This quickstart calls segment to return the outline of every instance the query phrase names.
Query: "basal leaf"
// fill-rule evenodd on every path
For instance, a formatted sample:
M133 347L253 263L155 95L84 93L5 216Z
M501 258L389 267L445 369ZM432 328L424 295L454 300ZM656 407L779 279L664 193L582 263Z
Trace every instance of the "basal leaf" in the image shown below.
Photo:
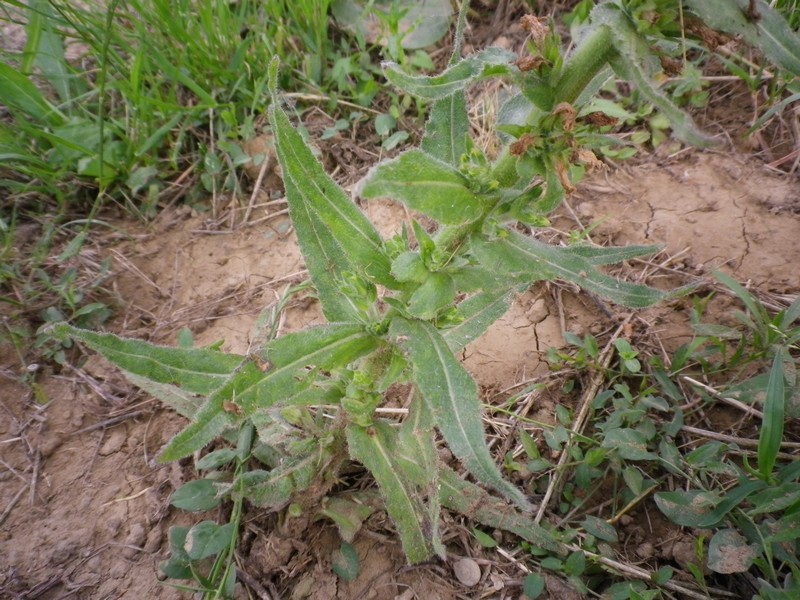
M435 157L454 168L459 168L461 157L467 152L466 141L470 131L465 94L463 91L458 91L447 97L437 100L431 109L421 144L421 149L428 154Z
M464 515L468 518L479 522L486 526L511 532L539 548L564 555L567 551L553 536L550 532L534 522L529 515L522 514L512 506L492 496L478 486L461 478L457 473L448 467L441 465L439 474L440 486L440 497L443 506Z
M437 76L414 76L406 74L394 63L384 63L384 72L388 81L409 94L422 98L433 100L443 98L461 90L481 77L489 74L510 72L510 65L517 58L514 54L506 50L495 48L490 48L479 52L454 64Z
M398 317L393 320L389 332L390 337L408 351L415 373L415 381L424 399L432 409L439 429L453 452L480 482L496 489L525 510L530 510L531 505L520 490L505 480L492 459L485 441L481 419L482 413L475 382L455 357L445 341L433 326L425 322L406 320Z
M748 18L749 0L687 0L688 7L702 19L705 24L714 29L743 37L748 44L759 49L776 65L800 77L800 37L789 25L780 13L772 8L769 4L761 0L754 4L756 15Z
M294 493L306 491L319 476L321 464L321 456L317 453L285 458L280 465L269 471L257 470L244 473L238 482L236 495L240 494L250 502L259 507L277 510L289 503Z
M403 202L410 208L433 218L441 223L457 225L473 221L483 214L485 206L481 198L469 189L467 179L455 168L438 160L421 150L415 149L403 153L395 159L381 163L371 171L359 186L359 196L369 199L387 197Z
M402 471L397 464L397 432L392 429L390 425L380 420L376 420L371 427L366 428L350 423L347 428L347 440L351 456L363 464L375 477L386 503L387 512L396 526L406 555L410 563L415 564L429 559L433 552L433 541L434 525L429 520L429 516L413 483L402 475Z
M140 376L124 370L125 377L133 384L148 394L159 400L182 416L191 419L205 402L205 396L185 390L173 385L156 382L146 377Z
M226 382L212 393L205 404L194 416L194 421L171 441L159 457L163 461L176 460L199 449L227 428L241 422L252 415L257 409L288 404L314 383L313 369L328 370L343 366L375 349L381 340L365 331L364 326L349 324L333 324L302 330L272 341L264 346L258 359L247 360L228 378Z
M230 546L231 541L236 532L235 523L227 523L223 525L219 525L213 521L207 520L195 525L189 530L185 539L184 549L191 560L198 560L219 554L223 550Z
M483 265L499 265L519 281L531 282L539 280L560 278L574 283L591 292L620 305L636 308L647 307L669 298L671 294L642 285L625 282L603 274L587 259L569 251L569 249L548 245L509 229L505 229L505 237L492 240L474 237L471 243L472 250Z
M615 264L630 259L653 254L659 251L663 247L658 245L640 246L606 247L593 246L588 244L580 244L566 247L570 253L584 258L594 265L598 266Z
M381 341L359 324L331 324L305 329L271 341L261 349L259 362L255 365L259 375L251 378L241 375L241 383L231 381L230 398L241 408L244 418L260 407L281 406L287 400L311 384L311 378L306 376L314 369L326 371L345 366L376 349ZM225 390L219 390L219 394L226 394Z
M122 338L112 334L99 333L73 327L65 323L60 323L53 326L48 330L49 334L61 340L72 337L103 356L123 370L159 383L172 385L188 392L206 395L223 385L230 375L242 361L244 357L212 350L176 348L159 346L143 341Z
M629 428L616 428L610 430L605 433L601 446L607 448L615 450L622 459L635 461L638 460L654 460L658 457L647 449L647 442L645 436L637 430Z
M419 393L415 393L409 407L409 414L399 429L398 442L397 463L404 475L416 485L424 498L427 522L431 524L430 542L435 553L440 556L445 556L446 552L441 542L439 529L441 505L439 495L438 462L433 414Z

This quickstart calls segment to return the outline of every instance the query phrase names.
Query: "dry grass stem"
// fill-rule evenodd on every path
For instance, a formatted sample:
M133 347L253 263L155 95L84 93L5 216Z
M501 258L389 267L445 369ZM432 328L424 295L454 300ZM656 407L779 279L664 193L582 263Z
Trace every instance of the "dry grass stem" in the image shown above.
M763 413L737 400L726 397L712 387L687 376L682 376L681 379L693 385L702 389L710 394L715 398L737 409L742 411L751 416L761 419L764 417Z

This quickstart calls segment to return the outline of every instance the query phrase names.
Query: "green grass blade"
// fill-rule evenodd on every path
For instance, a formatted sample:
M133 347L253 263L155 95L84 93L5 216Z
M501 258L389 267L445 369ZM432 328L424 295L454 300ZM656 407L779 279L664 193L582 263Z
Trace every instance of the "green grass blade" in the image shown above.
M776 65L800 77L800 38L781 15L762 0L758 0L755 6L758 18L748 18L749 0L687 0L687 5L695 13L711 28L740 36L750 45L759 49Z
M434 100L443 98L464 89L470 84L482 77L492 74L506 74L510 72L510 65L516 59L516 55L508 51L497 48L490 48L479 52L454 64L437 76L411 76L402 71L396 63L385 63L384 72L388 81L409 94L429 100Z
M504 478L492 459L486 444L481 419L482 413L476 383L455 357L446 342L432 325L421 321L410 321L398 317L393 320L388 334L408 351L415 373L415 381L423 397L435 414L437 425L452 451L480 482L495 489L525 510L530 510L531 506L523 493Z
M538 525L527 515L521 514L510 505L490 495L477 485L461 479L457 473L446 466L442 466L439 473L440 485L440 495L443 506L490 527L511 532L539 548L564 555L567 551L553 536L550 532Z
M460 225L476 220L485 212L485 205L483 200L469 189L468 180L455 168L418 149L405 152L394 159L384 162L373 168L359 186L358 195L368 199L386 197L401 201L410 208L431 217L444 224Z
M189 392L206 395L221 387L230 375L242 361L244 357L206 349L188 349L159 346L143 341L122 338L112 334L104 334L73 327L61 322L48 329L48 333L57 339L62 340L71 337L97 352L125 371L144 377L159 383L177 386Z
M351 456L360 462L371 472L378 484L386 503L387 512L396 526L406 555L410 563L414 564L427 560L434 553L430 539L434 528L414 485L406 478L401 475L402 469L398 467L396 459L397 449L397 432L383 421L375 421L371 427L366 428L353 424L348 425L346 432L348 444Z
M769 336L768 328L769 316L763 305L739 283L731 277L720 271L714 271L713 276L731 290L736 296L746 307L750 313L751 317L749 326L757 331L763 340L767 340Z
M779 350L775 355L771 369L767 386L763 417L758 446L758 464L759 472L764 480L770 480L780 448L783 436L785 408L785 383L783 363L784 358L783 352Z
M24 75L3 62L0 62L0 103L25 114L42 124L54 126L64 122L65 116L47 101L35 85Z
M30 4L28 25L25 30L29 38L26 44L25 52L33 52L33 63L39 70L41 74L56 91L62 103L69 104L72 100L72 95L70 87L70 75L64 52L64 47L62 39L53 26L54 11L51 3L44 0L36 0ZM30 68L22 70L30 73Z

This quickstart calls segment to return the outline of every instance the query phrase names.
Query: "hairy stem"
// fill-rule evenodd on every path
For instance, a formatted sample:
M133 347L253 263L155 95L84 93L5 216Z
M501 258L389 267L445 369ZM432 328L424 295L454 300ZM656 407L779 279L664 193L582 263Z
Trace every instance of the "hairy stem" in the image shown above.
M584 38L568 61L556 86L555 99L555 104L566 102L571 104L575 102L585 88L597 74L613 57L616 52L612 44L612 37L610 29L605 24L595 28Z

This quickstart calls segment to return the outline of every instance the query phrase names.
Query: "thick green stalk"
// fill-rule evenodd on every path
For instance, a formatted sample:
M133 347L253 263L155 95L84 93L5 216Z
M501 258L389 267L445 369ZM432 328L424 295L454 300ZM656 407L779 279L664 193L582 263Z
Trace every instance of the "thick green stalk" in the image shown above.
M612 37L610 29L605 24L596 27L584 38L566 64L556 87L554 98L554 105L564 102L574 103L586 87L599 72L613 57L616 52L612 44Z

